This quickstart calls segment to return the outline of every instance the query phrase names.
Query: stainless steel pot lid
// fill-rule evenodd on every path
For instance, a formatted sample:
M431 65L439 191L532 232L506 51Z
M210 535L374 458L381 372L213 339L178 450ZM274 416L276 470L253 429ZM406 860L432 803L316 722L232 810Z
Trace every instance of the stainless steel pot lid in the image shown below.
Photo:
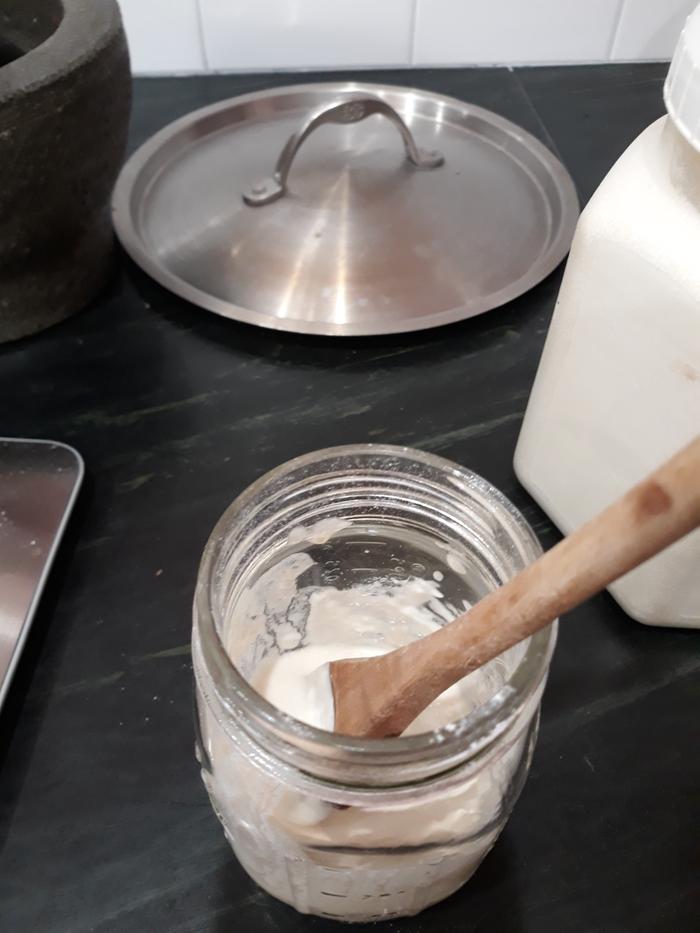
M552 271L568 251L578 214L578 201L570 176L550 151L521 128L488 111L449 97L393 86L341 83L286 87L239 97L194 112L160 131L131 157L118 180L113 203L116 230L126 250L142 268L173 292L206 309L240 321L295 332L336 335L366 335L417 330L463 319L499 306L526 291Z

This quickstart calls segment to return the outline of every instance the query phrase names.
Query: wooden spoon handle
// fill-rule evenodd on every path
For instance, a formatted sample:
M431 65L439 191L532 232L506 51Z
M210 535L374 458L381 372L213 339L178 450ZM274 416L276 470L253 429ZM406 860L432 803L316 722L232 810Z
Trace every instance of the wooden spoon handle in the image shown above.
M448 686L532 634L700 525L700 436L599 515L550 550L505 585L487 596L468 612L441 629L394 652L372 660L388 666L383 669L385 683L391 683L392 702L387 705L387 693L375 705L376 720L369 735L399 735L414 718Z

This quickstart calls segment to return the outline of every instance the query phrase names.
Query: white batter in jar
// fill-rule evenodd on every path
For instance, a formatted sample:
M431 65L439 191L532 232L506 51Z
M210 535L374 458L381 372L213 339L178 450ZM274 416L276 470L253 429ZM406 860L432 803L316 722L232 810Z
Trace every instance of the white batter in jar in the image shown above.
M304 636L294 648L279 655L271 654L257 666L251 679L253 686L277 708L312 726L333 731L333 702L327 666L333 660L375 656L386 653L430 633L457 615L458 611L444 602L438 583L409 577L405 582L380 581L343 590L332 587L317 588L308 594L309 613L305 623ZM488 698L489 690L486 676L469 678L444 693L410 725L405 734L417 734L442 727L461 718L473 708Z

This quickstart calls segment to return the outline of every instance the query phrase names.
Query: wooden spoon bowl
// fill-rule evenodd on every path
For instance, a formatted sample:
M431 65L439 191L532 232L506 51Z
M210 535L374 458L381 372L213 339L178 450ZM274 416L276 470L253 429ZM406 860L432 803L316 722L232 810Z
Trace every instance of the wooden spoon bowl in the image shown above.
M352 736L381 737L400 735L415 718L448 687L578 605L700 525L700 436L583 527L562 541L502 587L486 596L476 606L432 634L379 657L335 661L329 665L335 712L335 732Z

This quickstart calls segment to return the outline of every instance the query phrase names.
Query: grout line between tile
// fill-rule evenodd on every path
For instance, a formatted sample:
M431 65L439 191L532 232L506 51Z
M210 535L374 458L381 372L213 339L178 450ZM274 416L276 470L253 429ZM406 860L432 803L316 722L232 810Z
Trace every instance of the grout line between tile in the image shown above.
M613 60L613 53L615 48L623 17L624 11L626 7L628 0L619 0L619 6L613 29L612 28L610 42L607 55L608 60Z
M202 0L194 0L195 4L198 30L198 35L201 55L205 73L211 73L205 39L202 5Z
M531 111L542 130L546 143L560 161L563 161L561 154L537 108L527 91L518 74L517 70L510 65L508 69L511 72L515 85Z
M408 64L411 66L415 66L416 45L417 35L418 7L420 0L412 0L410 31L410 36L409 59Z

